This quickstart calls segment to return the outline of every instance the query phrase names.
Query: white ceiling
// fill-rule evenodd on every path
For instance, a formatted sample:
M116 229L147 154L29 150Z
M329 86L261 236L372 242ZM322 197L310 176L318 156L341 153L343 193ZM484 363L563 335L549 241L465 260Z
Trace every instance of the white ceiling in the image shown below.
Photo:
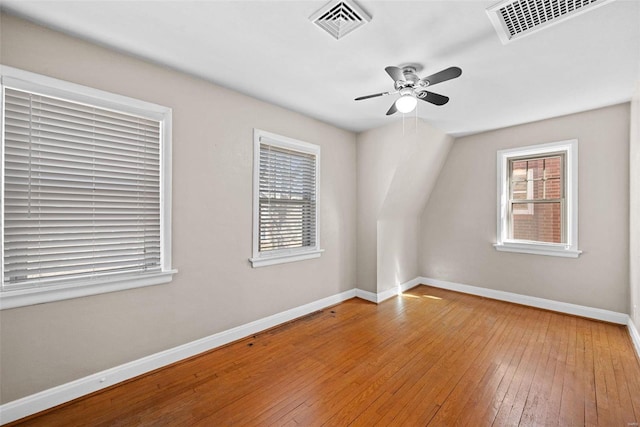
M357 96L392 90L393 81L384 71L385 66L418 63L425 65L421 77L451 66L460 66L464 72L460 78L434 86L432 91L449 96L451 101L442 107L420 102L418 115L433 125L453 135L462 135L600 107L629 100L640 72L640 0L618 0L506 45L501 43L485 12L496 1L358 1L359 5L372 17L371 22L337 41L307 20L325 1L62 1L3 0L3 9L47 26L171 67L352 131L361 131L402 119L399 114L390 117L384 116L395 97L389 96L355 102Z

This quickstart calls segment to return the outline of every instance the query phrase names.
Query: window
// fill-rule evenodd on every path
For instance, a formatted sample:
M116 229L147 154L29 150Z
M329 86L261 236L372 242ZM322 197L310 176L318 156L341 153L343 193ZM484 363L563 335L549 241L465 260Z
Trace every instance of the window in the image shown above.
M2 68L2 282L0 294L2 309L168 282L172 276L170 250L170 155L171 109L7 67Z
M254 133L254 185L253 256L250 260L255 267L319 257L322 251L319 242L318 219L318 209L320 146L295 140L256 129Z
M498 151L498 233L496 249L504 251L571 257L578 257L580 253L577 241L577 157L578 153L577 140L573 140Z

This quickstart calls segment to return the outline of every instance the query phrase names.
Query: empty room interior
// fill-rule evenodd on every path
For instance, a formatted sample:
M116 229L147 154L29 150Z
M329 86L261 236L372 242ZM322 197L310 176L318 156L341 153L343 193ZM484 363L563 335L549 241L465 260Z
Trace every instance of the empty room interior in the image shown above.
M1 0L0 5L2 284L0 290L0 425L67 426L192 425L213 426L451 426L639 426L640 417L640 0L226 1L49 1Z

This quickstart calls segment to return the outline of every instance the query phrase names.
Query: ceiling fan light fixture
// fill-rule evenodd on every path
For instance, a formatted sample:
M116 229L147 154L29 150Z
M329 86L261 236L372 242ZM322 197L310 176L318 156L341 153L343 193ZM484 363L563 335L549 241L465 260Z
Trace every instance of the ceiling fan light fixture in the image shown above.
M396 100L395 105L398 111L402 113L408 113L414 110L417 104L417 99L412 95L407 94L402 96Z

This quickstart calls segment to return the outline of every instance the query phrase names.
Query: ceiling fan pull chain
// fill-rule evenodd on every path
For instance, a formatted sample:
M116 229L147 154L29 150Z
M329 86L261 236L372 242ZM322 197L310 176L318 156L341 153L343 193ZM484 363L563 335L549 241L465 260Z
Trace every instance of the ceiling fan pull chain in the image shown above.
M405 113L402 113L402 132L403 130L402 134L404 138L405 135Z

